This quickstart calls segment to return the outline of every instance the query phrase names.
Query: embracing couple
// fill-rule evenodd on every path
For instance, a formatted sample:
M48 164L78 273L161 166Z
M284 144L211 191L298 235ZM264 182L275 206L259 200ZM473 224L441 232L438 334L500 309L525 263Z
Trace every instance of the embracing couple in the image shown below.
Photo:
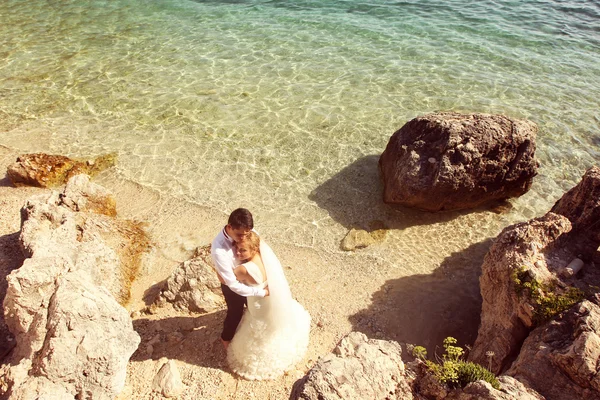
M222 342L227 352L227 360L232 370L243 378L256 380L277 378L302 359L307 348L310 325L310 315L292 296L280 262L269 246L261 239L253 229L253 216L247 209L240 208L231 212L227 224L213 241L211 249L212 260L221 282L221 287L227 306L227 312L221 337Z

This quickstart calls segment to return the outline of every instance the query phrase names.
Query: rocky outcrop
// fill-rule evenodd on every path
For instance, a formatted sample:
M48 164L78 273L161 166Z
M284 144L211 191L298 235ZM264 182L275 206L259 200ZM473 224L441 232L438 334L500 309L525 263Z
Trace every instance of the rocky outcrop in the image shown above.
M547 261L559 256L556 243L560 236L571 230L571 223L564 217L550 212L546 216L505 228L496 239L484 259L480 281L481 294L483 299L480 325L477 338L470 355L470 359L487 366L488 358L485 354L491 351L494 355L490 363L492 372L499 373L511 356L515 356L523 341L535 324L534 315L535 306L529 297L520 294L521 289L517 285L514 279L519 270L528 275L530 281L551 282L553 277L547 266ZM570 261L564 260L565 266Z
M81 174L86 174L92 176L114 165L116 161L116 155L110 154L101 156L94 159L80 160L58 155L50 155L42 153L33 153L19 156L16 161L8 167L7 174L12 183L16 186L54 187L64 184L72 177Z
M220 283L216 273L212 266L210 254L210 245L198 248L193 258L182 263L177 267L168 279L164 288L153 306L160 306L168 302L172 304L176 309L192 312L210 312L224 308L225 303L220 288Z
M488 383L484 381L479 381L468 384L465 388L452 390L443 400L545 400L543 396L531 389L527 387L517 380L507 376L503 376L498 379L501 385L501 390L496 390Z
M400 345L395 342L369 339L363 334L358 332L352 332L340 342L333 353L321 359L295 387L291 395L291 399L314 400L375 399L413 399L412 392L410 386L410 378L406 380L404 364L401 358L402 351Z
M69 180L61 196L62 203L73 211L100 214L115 217L117 214L116 200L111 192L99 185L92 184L88 175L81 174L75 176Z
M551 212L565 216L570 220L573 226L573 230L575 234L583 233L576 238L584 243L581 250L589 255L589 249L594 250L593 243L600 243L600 226L598 226L600 219L600 168L596 167L592 167L586 171L580 183L566 193L552 208Z
M70 180L62 193L54 192L34 197L28 200L21 211L22 223L20 242L25 257L58 256L73 262L77 269L86 270L97 284L105 286L122 305L128 301L130 287L140 267L142 254L148 250L150 242L139 223L114 218L104 214L95 213L114 210L114 197L100 186L90 182L88 177L76 176Z
M140 337L133 329L128 313L115 298L126 302L132 277L127 255L132 249L127 246L137 234L128 221L120 221L106 215L74 210L90 210L88 198L106 197L104 191L84 179L77 179L61 194L55 192L32 197L22 209L21 245L26 258L22 266L7 277L8 287L3 305L6 323L16 341L11 358L0 373L0 393L8 394L11 399L49 398L72 399L76 398L105 399L114 398L124 387L127 361L139 344ZM145 245L146 250L148 240L140 229ZM72 196L73 192L84 193L83 197ZM85 191L85 185L90 185L90 191Z
M563 196L548 215L508 227L498 236L484 260L480 282L483 301L480 326L477 339L470 354L470 360L487 365L489 353L494 355L491 361L492 371L497 373L507 367L518 354L523 343L533 329L557 324L555 318L589 294L600 284L600 275L594 268L594 259L598 260L598 236L600 225L596 224L600 209L597 194L600 190L597 168L591 168L579 184ZM538 335L535 344L530 345L538 349L543 343ZM571 335L577 336L577 331L583 328L573 325ZM575 265L583 271L578 273L571 267ZM563 346L554 342L553 346ZM560 352L560 348L550 350ZM593 363L599 362L597 356Z
M4 370L0 386L0 393L5 390L12 399L50 398L71 399L79 398L100 399L112 399L122 390L125 384L127 362L140 342L139 335L134 331L127 311L119 305L105 288L95 285L87 273L75 270L67 263L56 269L54 260L46 259L46 263L31 263L27 259L23 267L9 277L9 291L5 301L6 321L17 340L17 346L13 353L13 364ZM26 294L34 298L34 292L38 292L39 303L35 309L16 302ZM42 277L36 276L42 267L55 273L44 273ZM25 288L27 292L17 292Z
M529 121L512 119L501 115L442 113L436 113L413 119L393 134L379 161L379 167L384 186L384 202L418 208L429 211L469 209L490 201L520 196L528 191L537 170L537 162L534 157L537 126Z
M388 400L396 399L463 400L543 400L544 398L527 386L510 376L499 377L500 390L494 389L489 383L482 381L473 382L462 388L452 389L438 380L420 360L404 363L401 357L401 348L398 342L369 339L362 333L352 332L342 340L333 353L319 360L306 376L296 383L289 399L316 400L365 399Z
M600 375L598 371L598 364L600 360L600 296L596 295L593 302L583 301L568 311L561 317L532 331L524 343L517 359L512 365L507 374L527 383L549 399L560 400L581 399L600 400Z

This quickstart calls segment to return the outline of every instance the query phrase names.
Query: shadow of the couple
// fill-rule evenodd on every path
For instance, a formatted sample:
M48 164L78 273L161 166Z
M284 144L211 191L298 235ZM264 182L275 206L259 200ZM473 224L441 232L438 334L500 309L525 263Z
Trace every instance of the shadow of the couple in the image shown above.
M157 360L163 357L170 359L176 359L194 365L228 371L225 355L220 339L220 334L226 311L221 310L216 312L197 316L178 316L159 319L147 318L140 318L133 321L134 329L141 335L141 342L136 352L132 355L131 360L135 361L152 360Z

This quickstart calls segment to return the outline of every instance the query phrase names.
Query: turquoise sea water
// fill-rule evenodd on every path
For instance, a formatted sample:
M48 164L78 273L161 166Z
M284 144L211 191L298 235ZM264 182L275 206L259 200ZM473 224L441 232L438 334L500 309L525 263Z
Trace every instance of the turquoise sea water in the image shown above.
M255 211L262 231L277 239L332 252L350 226L367 226L372 220L382 220L393 231L386 247L366 251L390 263L416 258L426 244L450 243L447 253L496 234L502 226L544 213L564 191L576 183L586 168L596 163L600 152L600 3L596 1L469 1L305 0L301 1L99 0L3 0L0 4L0 144L24 151L41 151L78 156L117 151L120 175L136 182L224 212L243 205ZM488 213L438 218L394 210L381 205L376 163L390 136L412 117L439 110L496 113L533 120L539 125L538 150L541 168L531 192L513 202L513 210L502 215Z

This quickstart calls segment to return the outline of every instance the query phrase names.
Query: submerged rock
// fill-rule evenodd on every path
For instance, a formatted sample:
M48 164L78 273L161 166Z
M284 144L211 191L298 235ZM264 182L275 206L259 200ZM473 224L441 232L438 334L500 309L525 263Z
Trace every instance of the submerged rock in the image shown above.
M352 251L370 246L385 241L387 234L387 228L383 222L379 220L373 220L368 225L369 230L352 228L341 241L340 248L345 251Z
M375 239L367 231L353 228L347 234L342 241L340 245L341 249L345 251L352 251L358 249L364 248L376 243Z
M379 167L384 186L383 202L413 207L428 211L455 210L472 208L490 201L520 196L528 191L537 172L537 162L534 157L537 126L529 121L512 119L501 115L448 113L431 114L413 119L407 123L391 137L379 161Z
M88 160L80 160L58 155L52 155L41 153L33 153L19 156L16 162L10 165L7 170L7 174L12 183L16 186L54 187L64 184L72 177L81 174L86 174L92 176L99 172L115 165L116 159L116 154L109 154Z

